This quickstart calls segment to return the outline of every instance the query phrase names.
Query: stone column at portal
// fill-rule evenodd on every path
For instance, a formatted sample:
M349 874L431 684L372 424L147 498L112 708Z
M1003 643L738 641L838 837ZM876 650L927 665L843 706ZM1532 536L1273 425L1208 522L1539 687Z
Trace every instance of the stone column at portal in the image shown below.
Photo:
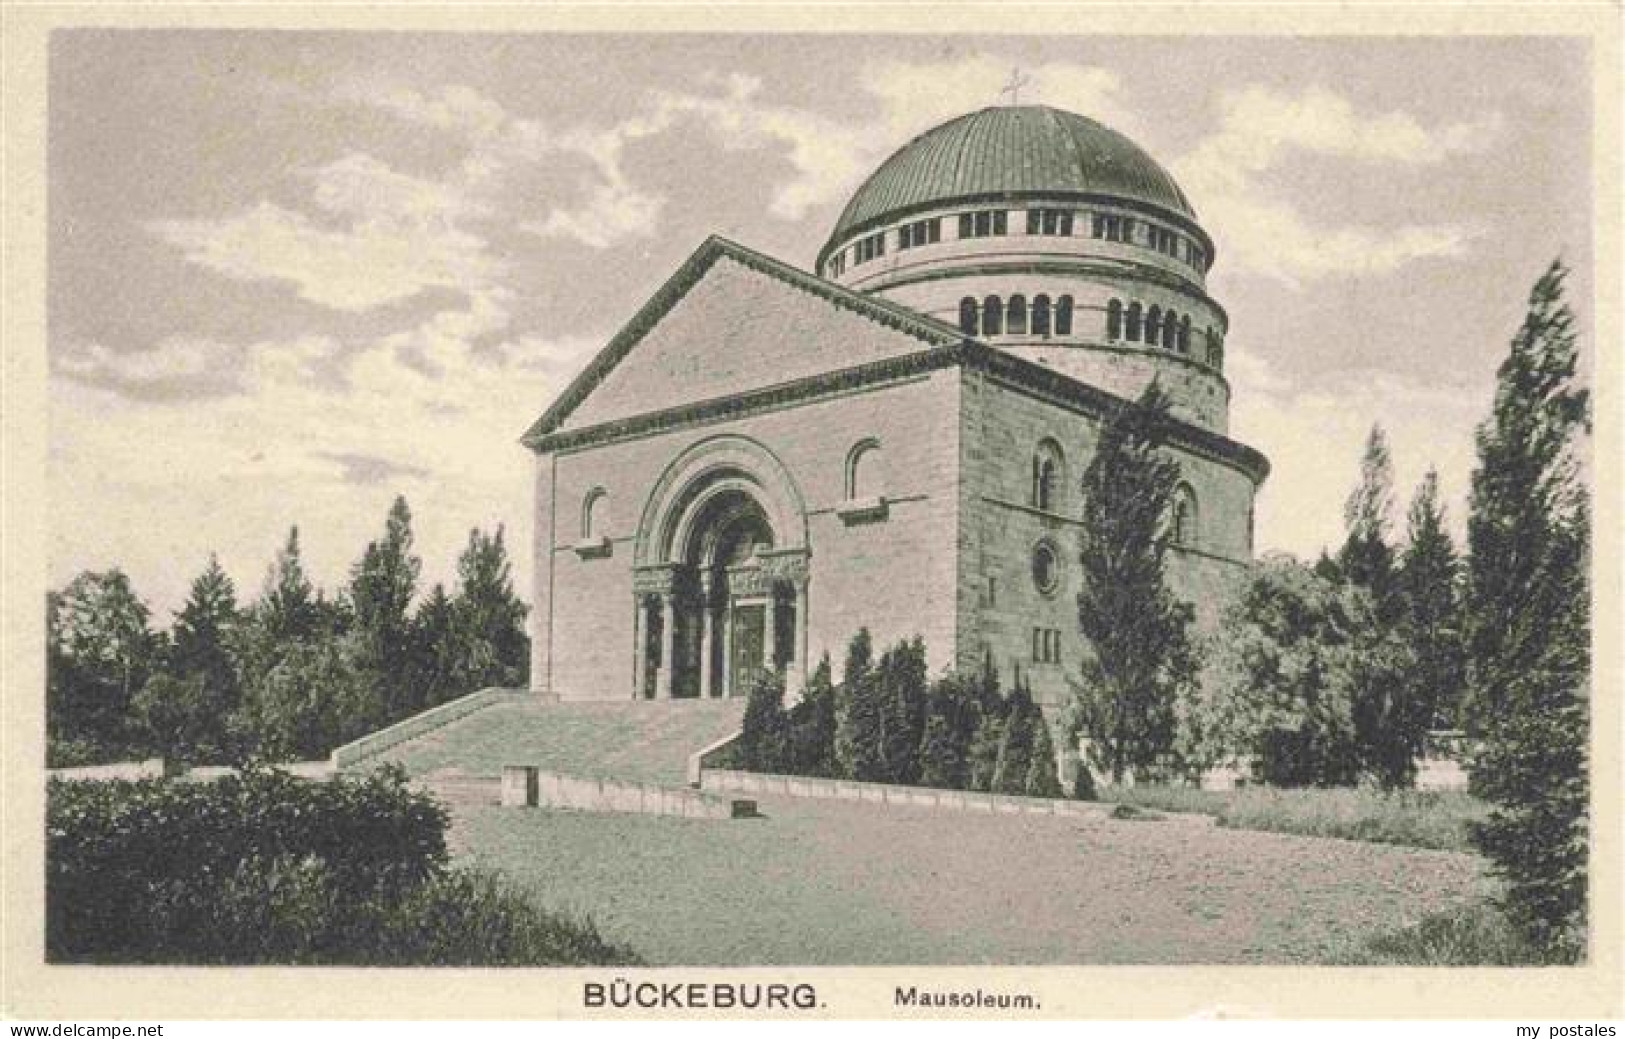
M634 636L635 652L633 674L633 699L640 699L644 696L646 688L646 669L648 658L648 642L647 603L642 595L635 595Z
M733 628L732 621L734 606L732 598L728 596L721 611L722 640L721 687L718 694L725 697L733 695L732 683L733 641Z
M765 668L774 672L778 671L777 650L777 590L775 585L770 583L766 599L763 662Z
M655 695L657 699L671 699L673 692L673 682L675 667L675 651L676 605L674 592L669 590L661 594L662 618L663 622L662 637L662 653L657 678Z
M713 645L715 621L712 600L712 587L711 574L702 575L701 586L700 620L701 628L700 651L700 673L701 677L700 694L701 698L710 698L715 695L713 668Z
M808 604L808 577L802 576L794 582L795 593L796 655L796 673L799 677L798 688L789 694L792 699L799 697L807 682L810 674L808 658L809 631Z

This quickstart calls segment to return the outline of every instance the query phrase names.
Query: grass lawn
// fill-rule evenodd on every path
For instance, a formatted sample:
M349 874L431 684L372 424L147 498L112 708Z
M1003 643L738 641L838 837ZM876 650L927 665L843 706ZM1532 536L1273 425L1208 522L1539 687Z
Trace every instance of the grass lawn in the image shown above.
M1214 817L1221 827L1324 837L1333 837L1460 852L1473 852L1468 840L1468 823L1485 817L1489 806L1463 791L1407 791L1388 793L1364 789L1279 789L1251 787L1228 791L1208 791L1185 787L1140 786L1103 788L1099 799L1162 811L1196 813Z
M1372 936L1400 930L1433 913L1473 903L1489 891L1479 858L1462 854L1224 829L1200 819L1094 820L887 808L846 802L764 798L759 820L715 821L502 808L463 796L454 803L453 847L461 862L501 871L553 909L590 916L606 939L630 947L651 964L900 964L1325 963Z

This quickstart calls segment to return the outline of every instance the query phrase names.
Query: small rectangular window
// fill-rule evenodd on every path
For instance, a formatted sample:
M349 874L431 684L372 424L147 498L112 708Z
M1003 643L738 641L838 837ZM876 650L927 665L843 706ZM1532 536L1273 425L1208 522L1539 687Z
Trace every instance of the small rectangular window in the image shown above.
M1072 212L1065 212L1060 215L1059 230L1059 235L1070 238L1073 234L1074 220L1074 216Z
M1027 210L1027 233L1030 235L1035 235L1040 233L1041 218L1044 214L1039 210Z
M989 235L991 230L991 214L985 211L975 214L975 230L974 232L977 237L984 237Z
M993 234L1001 236L1007 234L1007 213L1002 210L998 210L993 213Z
M973 216L969 213L963 213L959 215L959 238L971 238L973 234Z

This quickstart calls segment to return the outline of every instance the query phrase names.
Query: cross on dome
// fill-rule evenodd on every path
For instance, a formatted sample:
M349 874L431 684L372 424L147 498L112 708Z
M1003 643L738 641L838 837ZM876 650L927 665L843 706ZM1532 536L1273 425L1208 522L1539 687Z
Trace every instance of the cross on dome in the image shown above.
M1019 92L1021 88L1031 83L1031 78L1022 74L1018 68L1013 68L1010 79L1000 91L999 96L1009 95L1011 105L1019 105Z

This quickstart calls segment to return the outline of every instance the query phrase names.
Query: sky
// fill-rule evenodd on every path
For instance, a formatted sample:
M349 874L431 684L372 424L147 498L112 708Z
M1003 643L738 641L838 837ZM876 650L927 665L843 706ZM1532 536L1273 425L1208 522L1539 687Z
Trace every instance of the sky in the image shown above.
M1436 466L1458 532L1473 458L1472 438L1533 280L1562 255L1586 354L1591 350L1590 53L1584 41L1559 38L1423 38L342 33L89 30L52 36L48 106L48 520L52 587L87 569L123 568L164 628L212 551L249 600L294 523L316 581L336 592L400 493L410 502L426 586L455 580L455 560L471 528L505 526L521 592L529 569L530 462L517 437L689 253L714 232L807 269L848 197L867 174L916 134L961 113L996 104L1013 68L1029 79L1020 99L1075 110L1128 134L1175 175L1218 247L1208 290L1227 310L1232 435L1268 454L1274 469L1257 502L1257 549L1310 556L1342 539L1342 511L1369 427L1383 425L1394 455L1399 513L1426 469Z

